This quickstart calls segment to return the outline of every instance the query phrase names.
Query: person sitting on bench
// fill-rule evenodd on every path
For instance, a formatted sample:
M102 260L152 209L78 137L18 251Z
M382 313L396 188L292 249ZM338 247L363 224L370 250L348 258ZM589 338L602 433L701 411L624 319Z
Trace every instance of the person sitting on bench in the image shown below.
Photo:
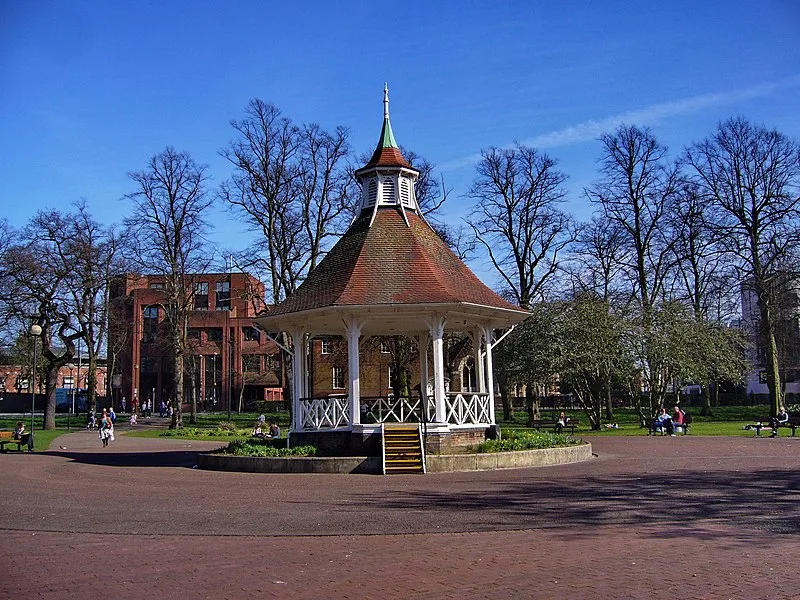
M665 408L661 408L659 414L654 421L652 428L654 433L658 431L665 432L670 436L674 436L674 428L672 418L667 413Z
M771 424L772 432L770 437L777 437L780 425L784 425L788 423L789 419L789 415L784 406L780 406L779 412L776 416L771 419Z
M562 433L564 428L567 424L569 422L569 418L566 416L564 411L561 411L557 420L556 425L556 433Z
M27 444L28 451L32 452L34 448L33 437L30 433L25 433L25 425L23 421L18 421L15 429L13 435L13 439L19 441L23 444Z

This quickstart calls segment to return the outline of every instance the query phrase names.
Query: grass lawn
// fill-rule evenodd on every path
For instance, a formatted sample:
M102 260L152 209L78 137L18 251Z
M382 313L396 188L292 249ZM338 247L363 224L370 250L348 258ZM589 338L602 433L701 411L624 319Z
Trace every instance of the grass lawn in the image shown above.
M753 430L744 430L744 426L766 418L769 414L769 406L729 406L712 408L713 415L709 417L699 416L700 407L684 406L684 410L693 416L693 421L689 430L689 435L752 437L756 434ZM598 431L592 431L589 426L588 416L581 410L568 411L567 415L581 422L575 429L575 436L615 436L648 435L648 429L640 426L637 413L632 409L616 409L614 422L618 423L619 429L608 429L604 427ZM528 416L523 410L515 412L513 421L499 420L502 429L529 430L525 425ZM554 418L558 415L552 411L542 411L542 418L547 419Z
M751 430L744 430L744 426L765 418L769 413L769 406L735 406L715 407L711 417L699 417L700 407L689 406L684 409L694 416L689 435L753 437L756 433ZM176 431L174 437L179 438L225 442L248 439L249 433L259 415L255 413L232 413L229 423L226 412L197 414L197 424L189 424L189 414L184 412L184 429L208 430L208 435L200 431L193 435L183 435ZM591 431L586 414L579 410L568 411L568 415L581 422L575 429L575 437L610 436L647 436L647 428L640 428L637 415L633 409L617 409L614 414L618 429L603 428L599 431ZM55 430L42 430L42 416L36 416L34 438L36 451L46 450L54 439L68 432L66 415L57 415ZM502 413L498 411L499 424L503 430L530 431L525 425L527 416L524 410L516 410L513 420L502 420ZM144 427L123 433L130 436L154 438L163 437L166 432L163 428ZM267 423L274 421L280 426L285 438L289 423L288 412L275 413L265 413ZM16 417L0 418L0 429L13 430L17 421L22 419L29 428L30 418ZM71 430L81 429L85 423L81 415L70 418ZM553 418L557 415L550 410L542 412L542 418ZM241 431L220 431L220 425Z

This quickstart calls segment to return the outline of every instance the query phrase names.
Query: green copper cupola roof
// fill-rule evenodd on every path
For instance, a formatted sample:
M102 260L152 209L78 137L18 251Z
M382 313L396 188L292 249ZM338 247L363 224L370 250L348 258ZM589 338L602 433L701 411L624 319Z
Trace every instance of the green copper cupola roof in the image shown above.
M400 151L392 130L389 115L389 108L388 85L385 84L384 91L384 119L379 141L377 146L369 162L362 168L366 168L376 166L387 166L410 167L410 165L403 156Z
M389 116L389 107L388 86L385 82L384 93L384 121L381 136L381 141L379 145L384 148L399 148L394 137Z

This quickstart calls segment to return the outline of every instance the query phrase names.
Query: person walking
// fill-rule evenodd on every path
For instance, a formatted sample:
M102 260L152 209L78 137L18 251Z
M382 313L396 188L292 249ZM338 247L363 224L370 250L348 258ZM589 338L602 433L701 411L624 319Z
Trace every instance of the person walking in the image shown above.
M113 423L106 409L104 409L99 426L99 437L102 443L103 447L108 447L109 441L113 441Z

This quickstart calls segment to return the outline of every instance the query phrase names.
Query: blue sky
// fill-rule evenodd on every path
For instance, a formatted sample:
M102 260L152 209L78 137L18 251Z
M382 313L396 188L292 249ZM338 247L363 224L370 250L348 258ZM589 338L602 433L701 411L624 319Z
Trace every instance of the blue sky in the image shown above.
M578 217L589 214L581 190L593 180L600 151L599 135L624 121L649 126L673 152L711 133L719 120L741 115L800 139L800 5L796 0L628 2L594 1L531 2L196 2L4 0L0 5L0 208L12 225L23 225L39 208L68 208L72 201L85 197L94 215L104 222L119 221L129 207L120 197L133 189L125 172L143 169L147 158L170 144L208 165L216 186L231 173L218 151L233 137L229 121L243 116L245 104L254 96L275 104L296 121L349 126L356 152L372 151L381 129L383 81L389 81L392 122L397 141L435 163L452 189L445 219L454 226L471 204L465 196L481 149L520 141L544 148L570 176L571 207ZM220 210L213 239L225 247L240 248L248 238L234 218Z

